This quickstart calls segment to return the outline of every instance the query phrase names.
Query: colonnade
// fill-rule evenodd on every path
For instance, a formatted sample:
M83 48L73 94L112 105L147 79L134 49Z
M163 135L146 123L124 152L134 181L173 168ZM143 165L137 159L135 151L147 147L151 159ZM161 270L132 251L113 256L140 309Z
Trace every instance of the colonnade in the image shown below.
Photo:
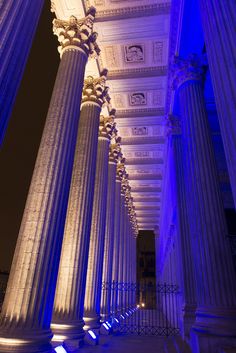
M106 81L107 71L101 72L99 77L84 77L88 57L97 57L100 51L96 42L97 34L93 30L96 9L90 8L83 19L77 20L73 15L68 21L54 20L54 32L58 37L61 58L19 234L0 320L0 352L51 352L51 339L57 342L67 342L69 346L78 346L84 337L84 326L98 329L100 317L104 320L111 314L116 315L135 305L135 298L129 295L130 291L120 291L136 281L136 249L137 223L126 170L114 121L115 112L111 107ZM183 336L190 342L194 353L215 353L219 347L235 345L236 330L236 280L228 241L225 221L203 93L203 82L204 70L198 57L191 55L187 58L176 58L172 68L173 86L179 101L180 112L178 117L170 116L167 121L169 125L166 167L162 197L162 214L159 228L156 232L157 276L162 281L180 283L179 311ZM235 4L218 0L199 0L206 49L234 200L236 200L235 121L236 108L235 61ZM0 91L2 100L0 128L3 136L35 31L43 2L39 0L32 2L20 0L1 3L0 57L2 65L0 71L1 84ZM101 110L106 105L109 116L101 116Z
M172 68L173 90L175 90L180 111L179 116L170 115L167 122L168 126L167 168L165 178L164 196L165 200L164 207L172 209L171 215L162 218L160 223L159 236L156 242L159 247L160 258L158 264L160 280L178 283L180 287L178 309L183 337L189 341L194 352L213 353L220 347L236 347L236 333L235 329L236 311L236 279L227 231L223 204L220 193L219 183L203 92L203 84L205 69L199 56L192 54L185 59L176 56Z
M0 319L0 352L52 352L51 340L66 344L69 350L79 346L85 334L84 323L89 328L99 328L102 310L105 319L111 315L111 305L114 309L113 316L117 315L119 310L127 310L136 304L127 298L118 304L119 294L115 303L112 294L112 280L119 288L118 280L123 283L136 279L135 239L137 235L137 224L127 175L114 120L116 111L111 106L106 83L107 70L102 71L99 77L84 77L88 57L96 57L100 51L96 42L97 35L93 30L96 9L90 7L85 18L78 20L72 15L68 21L54 20L54 33L58 36L61 59L32 179L15 252L8 285ZM105 106L109 116L101 116L101 110ZM107 287L107 291L102 291L103 280ZM117 273L118 279L112 276ZM115 224L119 231L115 232Z

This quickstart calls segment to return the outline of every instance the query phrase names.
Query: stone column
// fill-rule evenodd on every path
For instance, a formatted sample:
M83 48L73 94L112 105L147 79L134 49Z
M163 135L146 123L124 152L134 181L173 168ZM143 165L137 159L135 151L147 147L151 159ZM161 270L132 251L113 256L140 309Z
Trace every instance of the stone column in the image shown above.
M117 165L116 179L115 202L114 226L114 248L113 252L112 275L112 289L111 308L112 314L113 316L117 314L118 306L118 283L119 263L119 258L120 252L119 254L120 238L120 220L121 216L120 212L121 206L121 182L123 177L124 171L124 165L122 159Z
M84 311L84 319L87 328L100 328L100 308L101 300L102 282L103 260L104 254L105 232L106 220L107 198L108 176L109 147L114 125L114 118L111 114L109 118L100 117L97 158L96 164L95 185L91 230L89 248L88 267L87 272Z
M159 227L155 227L154 231L155 239L155 263L156 277L156 281L158 284L161 280L160 267L160 234Z
M126 239L126 257L124 275L124 281L127 285L127 289L125 307L126 309L130 309L131 307L133 288L132 282L132 278L133 260L134 262L133 255L133 251L131 242L132 240L132 223L134 219L135 215L133 203L133 200L129 191L126 195L127 211L127 217L126 224L127 222Z
M75 345L84 337L83 324L83 312L88 256L94 191L95 177L95 170L97 151L99 123L101 108L105 101L107 92L105 72L98 78L89 77L84 81L84 85L78 133L68 205L61 255L54 306L53 318L51 327L54 334L53 340L58 341L68 341L65 343Z
M127 176L126 171L123 176L121 187L121 192L120 213L120 228L119 243L119 247L118 268L118 312L122 311L123 307L124 287L123 277L124 265L124 252L125 230L125 214L126 210L125 201L125 195L127 188Z
M122 248L123 252L121 256L120 257L120 265L122 269L121 275L123 286L123 288L121 300L121 308L124 313L127 309L128 303L129 288L128 277L129 270L128 265L128 256L130 255L128 252L129 227L129 223L128 206L129 197L126 193L125 197L124 214L123 236L123 246Z
M196 321L192 337L197 340L193 345L198 345L201 353L210 352L215 352L216 346L220 343L213 337L228 337L236 335L236 327L235 323L236 317L236 281L227 233L223 205L220 197L219 184L205 106L204 102L202 82L202 69L198 62L198 57L191 55L188 60L182 60L176 57L174 85L178 91L179 102L182 121L183 147L185 154L184 159L185 183L187 187L189 219L196 278L196 294L197 302Z
M0 69L0 95L1 99L0 104L0 147L2 143L13 106L19 85L21 81L28 56L32 43L42 8L44 0L29 1L21 0L9 0L7 1L1 1L0 6L0 60L1 64Z
M107 205L106 216L105 241L104 250L103 273L103 279L102 277L103 286L101 306L101 314L103 321L109 318L111 312L112 278L112 266L114 250L114 235L115 231L114 227L115 219L115 204L116 182L116 175L117 165L120 154L120 138L115 136L111 142L109 154L108 175Z
M206 0L199 0L201 13L204 36L206 49L216 102L216 104L227 163L235 205L236 208L236 125L235 121L236 111L236 61L235 63L236 51L235 41L236 33L236 28L235 24L236 20L236 1Z
M184 179L184 172L183 155L182 138L180 120L176 117L170 115L169 120L171 128L169 137L173 149L174 159L175 181L177 212L178 219L177 222L177 239L176 239L178 255L177 259L178 263L176 264L178 267L177 271L180 275L181 299L181 311L180 315L182 335L189 337L191 327L195 321L196 302L195 293L195 276L193 264L193 258L191 246L191 235L189 227L188 214L188 208L186 191L186 187ZM170 283L178 283L173 281Z
M63 232L72 170L80 108L78 104L81 99L85 67L89 53L93 54L94 50L93 46L94 36L92 25L94 18L94 13L89 13L85 19L81 20L83 27L78 26L77 19L73 19L74 33L63 47L61 51L61 59L39 150L35 166L25 209L14 256L4 304L2 309L0 323L0 352L14 351L31 352L42 351L47 349L52 336L50 326ZM64 36L71 25L70 22L63 21ZM58 29L59 19L54 24L54 30ZM82 35L83 39L77 41Z

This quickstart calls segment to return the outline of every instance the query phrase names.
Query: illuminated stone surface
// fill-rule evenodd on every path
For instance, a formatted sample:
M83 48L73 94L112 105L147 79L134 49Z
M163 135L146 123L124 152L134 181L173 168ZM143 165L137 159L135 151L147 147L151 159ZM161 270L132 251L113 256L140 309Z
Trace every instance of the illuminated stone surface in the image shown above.
M108 175L107 205L106 214L105 243L104 246L103 273L102 282L106 289L102 291L101 308L101 313L102 319L106 319L110 313L111 309L111 301L112 269L112 265L114 249L114 237L115 229L114 227L115 221L114 217L115 213L115 204L116 196L115 198L116 188L116 172L118 160L120 156L120 148L119 139L115 135L111 141L109 154Z
M52 96L44 130L36 162L23 218L11 270L6 296L1 315L0 344L0 351L6 352L8 348L2 343L4 338L13 338L23 342L22 347L13 347L17 350L34 352L40 350L47 349L52 335L50 327L53 304L63 233L72 170L79 116L79 107L78 103L81 99L85 67L88 56L89 50L83 51L80 46L71 48L69 44L64 48Z
M236 110L236 83L234 78L236 77L236 65L235 61L236 53L235 41L236 31L235 21L236 5L234 1L223 2L219 0L199 0L206 49L216 102L217 109L226 158L234 201L236 208L236 142L235 138L236 134L236 126L235 122Z
M182 314L180 318L182 334L189 336L191 327L195 320L196 301L195 296L195 278L192 259L191 239L188 218L186 192L186 186L184 180L183 150L181 130L179 118L174 117L170 117L171 130L169 137L171 146L173 150L173 157L174 161L173 166L175 172L176 180L175 186L176 190L178 219L177 242L176 240L178 253L177 257L178 265L180 269L181 287L183 290L181 297L181 306ZM172 163L170 159L168 163Z
M198 332L226 336L235 335L236 303L235 293L236 289L235 275L228 240L222 201L220 195L216 168L204 101L201 77L201 67L196 56L191 56L185 61L178 59L176 70L176 75L178 82L178 88L185 156L185 182L187 186L188 204L193 256L196 274L196 293L197 305L195 329L193 333L193 342L199 338L200 352L215 352L217 341L202 338Z
M124 261L124 251L125 231L125 199L126 181L127 183L126 175L124 175L122 180L121 189L120 211L120 225L119 230L120 228L119 239L119 254L117 271L118 273L118 284L122 289L123 281ZM124 291L120 290L118 290L118 296L117 301L118 309L119 313L123 308L123 299Z
M117 168L116 176L115 197L115 202L114 225L114 248L113 252L112 271L112 281L114 285L117 285L118 281L119 258L120 234L120 221L121 213L120 215L121 199L121 182L123 175L124 171L124 167L123 163L118 163ZM118 305L118 290L113 290L113 295L111 299L111 305L112 313L117 313Z
M96 165L99 124L99 119L102 106L106 99L107 89L105 85L106 75L99 78L88 77L84 83L81 112L78 133L70 191L60 263L54 306L54 311L52 323L52 330L55 335L54 339L59 341L70 340L78 341L83 338L84 334L83 327L84 323L83 318L83 313L87 268L92 212L94 192L95 174L94 166Z
M84 319L87 328L95 328L100 327L100 309L102 286L103 259L104 255L105 232L106 220L107 197L108 177L109 146L114 126L114 120L112 116L108 118L101 116L100 121L98 140L98 147L96 164L95 184L92 217L89 248L88 267L87 272L84 311Z

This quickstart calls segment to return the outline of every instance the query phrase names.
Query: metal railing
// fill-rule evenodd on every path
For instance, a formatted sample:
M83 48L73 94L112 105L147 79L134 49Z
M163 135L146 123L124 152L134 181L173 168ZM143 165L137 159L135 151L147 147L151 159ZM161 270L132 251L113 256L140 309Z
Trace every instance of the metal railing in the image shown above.
M163 284L159 283L155 285L150 285L134 283L112 283L111 285L103 283L103 291L111 291L111 301L112 303L108 317L112 319L115 317L120 319L120 331L125 333L141 335L149 335L166 336L177 335L180 333L178 316L178 286L164 283ZM135 308L138 309L134 311L130 310ZM116 299L117 303L114 303L114 299Z

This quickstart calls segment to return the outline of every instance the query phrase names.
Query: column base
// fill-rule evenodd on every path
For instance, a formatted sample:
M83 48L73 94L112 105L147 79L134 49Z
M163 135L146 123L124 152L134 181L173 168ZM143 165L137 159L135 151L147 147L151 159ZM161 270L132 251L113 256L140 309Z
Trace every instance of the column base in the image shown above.
M53 346L58 345L63 343L64 347L68 347L68 352L72 351L73 353L73 350L77 349L83 345L83 341L85 334L85 332L83 328L84 326L84 322L82 319L77 321L71 322L68 323L69 319L68 321L66 320L62 322L54 322L51 324L51 328L54 334L52 340Z
M0 353L9 353L7 352L16 353L50 353L54 351L50 342L52 338L52 334L51 330L44 331L40 330L36 330L32 328L28 328L27 330L23 329L15 329L11 328L5 329L0 329Z
M101 322L107 321L111 318L110 317L108 313L104 313L102 314L101 315Z
M91 317L88 313L88 315L84 317L85 325L84 329L87 330L91 329L98 330L99 330L99 329L101 325L101 321L100 323L101 318L100 315L96 315L92 316L91 314Z
M209 335L192 330L191 332L190 339L190 346L191 344L192 353L236 353L236 336L235 338L231 337L225 337L215 336Z
M195 315L196 309L196 305L189 305L185 304L182 309L182 313L180 320L180 327L182 338L188 341L190 337L190 332L195 322L196 317Z
M222 353L226 352L230 349L231 351L236 353L236 311L233 307L230 311L230 309L221 308L213 309L203 308L199 308L196 312L196 321L191 331L190 336L191 345L193 353L214 353L218 352Z

